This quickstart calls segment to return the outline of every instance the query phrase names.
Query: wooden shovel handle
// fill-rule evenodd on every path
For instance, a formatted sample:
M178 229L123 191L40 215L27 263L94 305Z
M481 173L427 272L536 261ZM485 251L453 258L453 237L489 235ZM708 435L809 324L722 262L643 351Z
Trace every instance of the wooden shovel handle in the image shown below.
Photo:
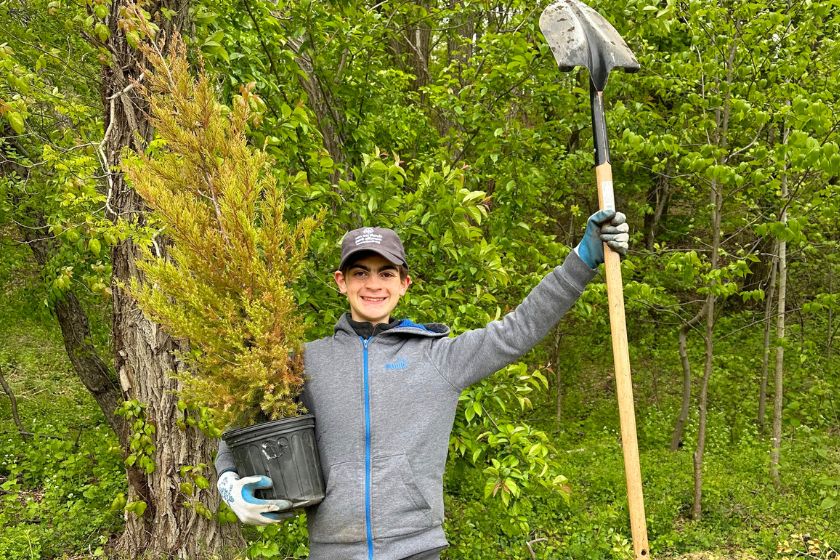
M605 266L617 395L628 498L629 512L633 545L636 560L646 559L650 557L648 543L642 486L636 427L623 294L623 285L620 266L620 255L604 244ZM615 208L611 168L610 163L604 163L596 167L596 174L600 209Z

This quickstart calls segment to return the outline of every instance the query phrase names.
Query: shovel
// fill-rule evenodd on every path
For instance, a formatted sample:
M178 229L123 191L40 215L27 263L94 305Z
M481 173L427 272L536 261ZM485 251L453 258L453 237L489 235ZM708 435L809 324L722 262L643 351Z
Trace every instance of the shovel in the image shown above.
M613 26L594 10L577 0L560 0L546 7L540 18L540 27L561 70L569 70L582 65L589 70L591 108L597 183L600 209L615 209L613 186L603 99L603 93L610 70L617 68L633 71L639 70L639 63ZM649 552L643 498L626 328L622 281L619 254L612 251L604 244L605 266L616 382L632 539L636 560L649 559Z

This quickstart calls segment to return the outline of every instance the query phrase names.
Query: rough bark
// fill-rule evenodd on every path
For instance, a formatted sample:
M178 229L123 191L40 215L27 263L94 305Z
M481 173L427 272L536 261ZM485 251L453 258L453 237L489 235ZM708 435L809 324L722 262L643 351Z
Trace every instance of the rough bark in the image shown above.
M765 303L763 348L758 410L757 417L757 422L759 433L763 434L765 431L767 392L770 346L770 337L772 328L773 308L772 304L775 296L776 279L778 264L778 246L776 243L771 265L770 277L768 281L766 298Z
M410 22L403 30L403 38L412 62L412 71L415 77L414 88L419 91L430 83L429 61L431 52L431 27L429 17L419 17L416 22ZM431 8L430 1L426 0L415 4L425 15ZM421 91L421 102L426 99Z
M127 445L128 437L125 420L115 412L124 399L118 383L110 367L100 356L91 342L88 317L77 298L72 292L68 292L56 303L54 308L61 331L66 351L73 367L82 382L101 408L109 425L117 435L124 449Z
M118 285L138 275L135 265L138 256L136 246L127 241L114 249L114 341L120 375L131 397L145 405L145 421L155 426L154 472L148 474L136 468L129 469L128 501L143 500L148 506L142 517L126 512L126 525L117 550L133 558L145 554L154 557L198 558L218 552L228 545L242 544L236 526L221 526L214 520L204 518L194 508L186 507L187 497L179 492L179 483L191 481L181 477L179 471L182 466L211 464L211 454L216 446L195 428L179 428L178 419L184 416L177 409L179 383L171 376L178 366L173 355L180 345L143 316L132 297ZM201 501L213 512L219 507L218 495L206 493ZM211 478L212 467L205 472Z
M130 238L112 248L113 335L114 363L127 398L136 399L145 407L143 414L145 422L154 426L154 471L148 474L137 468L128 468L128 501L145 501L147 508L141 517L126 511L124 531L117 544L117 553L128 557L173 558L199 558L219 553L225 545L234 546L243 544L237 527L230 525L220 526L217 521L203 517L179 490L181 466L210 465L214 444L195 428L181 429L177 421L184 416L177 408L179 384L171 375L179 367L173 355L181 346L144 316L125 287L134 279L144 281L136 266L140 250ZM139 51L130 47L117 24L118 15L137 8L131 0L115 0L111 6L109 49L111 61L103 70L102 91L105 113L105 136L102 147L106 168L109 208L113 220L123 220L143 225L145 208L141 199L125 182L119 170L123 148L142 149L152 135L146 113L146 105L132 84L141 77L144 68ZM145 6L165 38L180 29L187 14L188 2L184 0L172 0ZM198 498L212 512L218 508L218 495L205 490ZM162 6L172 10L177 14L167 21L160 13ZM158 245L162 255L166 245L161 241ZM211 479L212 467L205 472Z

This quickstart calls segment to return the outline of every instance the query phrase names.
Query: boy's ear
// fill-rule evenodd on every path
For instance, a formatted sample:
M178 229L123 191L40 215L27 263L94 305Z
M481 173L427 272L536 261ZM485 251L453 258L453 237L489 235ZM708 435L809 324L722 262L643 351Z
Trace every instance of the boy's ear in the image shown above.
M401 297L403 294L404 296L412 282L411 277L407 275L406 276L402 282Z
M334 279L339 289L341 294L346 294L347 290L346 284L346 280L342 271L338 270L334 272Z

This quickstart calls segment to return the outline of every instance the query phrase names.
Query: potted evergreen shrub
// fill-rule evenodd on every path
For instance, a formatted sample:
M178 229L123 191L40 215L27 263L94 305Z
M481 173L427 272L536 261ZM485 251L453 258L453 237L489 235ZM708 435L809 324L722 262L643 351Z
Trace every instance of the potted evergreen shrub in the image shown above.
M189 350L180 353L186 372L177 374L182 387L180 396L189 407L208 411L215 426L245 426L222 434L233 452L240 475L267 474L275 484L260 497L288 499L298 508L319 503L324 491L314 434L314 421L299 400L304 381L302 358L303 322L298 313L292 286L301 273L310 237L320 218L306 218L293 225L286 221L284 190L294 179L270 172L268 154L247 144L246 136L251 104L260 102L247 86L243 88L230 109L219 102L208 76L202 71L196 80L190 73L183 43L178 38L168 57L150 48L144 53L152 66L140 87L148 104L156 136L145 154L125 154L123 168L129 182L154 212L148 231L162 232L162 241L153 236L137 265L146 278L128 287L143 311L174 337L187 341ZM165 255L158 247L165 242Z

